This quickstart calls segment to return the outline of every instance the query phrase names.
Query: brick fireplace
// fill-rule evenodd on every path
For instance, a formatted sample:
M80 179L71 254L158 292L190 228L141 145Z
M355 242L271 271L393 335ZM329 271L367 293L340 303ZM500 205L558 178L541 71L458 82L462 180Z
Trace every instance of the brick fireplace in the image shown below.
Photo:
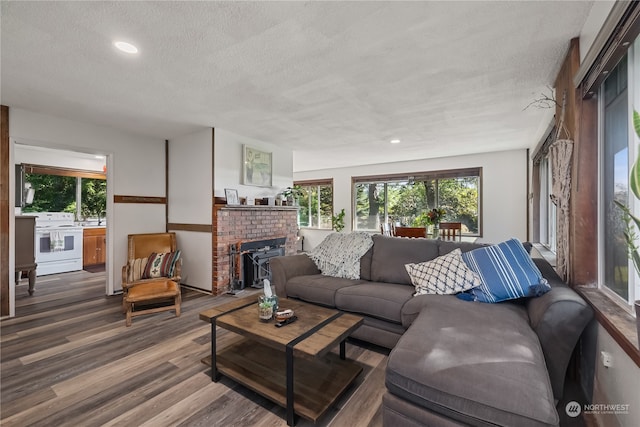
M242 243L272 239L284 237L286 241L284 247L286 255L294 254L296 250L297 224L297 208L284 206L232 206L215 204L213 210L213 276L212 291L213 295L223 294L229 290L231 275L231 245Z

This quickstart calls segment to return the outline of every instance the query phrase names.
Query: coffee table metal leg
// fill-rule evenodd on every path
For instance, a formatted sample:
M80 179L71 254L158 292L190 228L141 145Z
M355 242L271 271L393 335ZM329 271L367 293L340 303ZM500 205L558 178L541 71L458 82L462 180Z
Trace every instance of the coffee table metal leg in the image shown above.
M346 340L344 340L340 342L340 359L345 360L346 358Z
M213 382L218 382L219 376L217 369L217 365L216 356L217 352L216 345L216 324L215 319L212 319L211 326L211 376Z
M286 349L286 408L287 426L295 426L294 400L294 369L293 346L287 346Z

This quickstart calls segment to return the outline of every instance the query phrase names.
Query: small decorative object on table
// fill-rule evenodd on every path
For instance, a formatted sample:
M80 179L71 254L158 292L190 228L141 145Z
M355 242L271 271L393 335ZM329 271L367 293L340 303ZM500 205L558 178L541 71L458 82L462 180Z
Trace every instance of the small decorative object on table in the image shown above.
M259 296L259 319L264 322L268 322L273 318L274 308L274 304L272 300L267 298L263 296Z
M278 297L272 292L270 282L268 279L264 279L264 295L259 297L259 315L261 321L268 321L272 319L275 313L278 309Z
M294 311L290 309L284 309L286 310L277 311L275 315L275 318L277 322L282 322L294 316Z

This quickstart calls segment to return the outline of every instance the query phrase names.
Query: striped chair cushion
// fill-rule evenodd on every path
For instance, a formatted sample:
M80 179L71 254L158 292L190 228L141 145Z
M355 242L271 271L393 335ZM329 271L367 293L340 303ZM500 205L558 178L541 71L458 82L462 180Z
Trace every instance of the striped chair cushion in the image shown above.
M142 278L147 262L148 258L146 257L144 258L140 258L129 260L129 267L128 271L127 282L129 283L140 280Z

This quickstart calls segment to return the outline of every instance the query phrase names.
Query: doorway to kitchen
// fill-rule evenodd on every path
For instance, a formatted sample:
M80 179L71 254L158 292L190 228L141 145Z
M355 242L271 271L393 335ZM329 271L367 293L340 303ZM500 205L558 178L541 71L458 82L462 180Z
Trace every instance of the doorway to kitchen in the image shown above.
M16 143L14 152L15 176L15 216L35 216L34 246L36 267L36 294L39 287L59 278L64 281L64 275L73 272L101 273L104 292L108 294L108 271L107 212L109 208L107 193L107 155L87 153ZM23 236L15 235L18 243ZM21 273L17 272L16 277L20 278Z

